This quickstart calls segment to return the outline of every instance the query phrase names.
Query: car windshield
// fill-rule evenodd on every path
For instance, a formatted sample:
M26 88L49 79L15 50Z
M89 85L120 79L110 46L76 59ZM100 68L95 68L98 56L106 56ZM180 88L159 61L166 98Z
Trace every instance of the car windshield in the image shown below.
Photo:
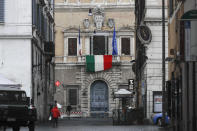
M26 93L22 91L0 91L0 104L24 104L26 101Z

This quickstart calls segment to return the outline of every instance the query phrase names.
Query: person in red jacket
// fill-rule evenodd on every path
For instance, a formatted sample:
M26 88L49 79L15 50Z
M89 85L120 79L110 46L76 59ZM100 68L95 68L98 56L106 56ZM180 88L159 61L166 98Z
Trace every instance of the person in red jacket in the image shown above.
M52 113L53 127L57 127L58 125L58 117L60 117L60 112L57 107L57 105L56 105L52 108L51 113Z

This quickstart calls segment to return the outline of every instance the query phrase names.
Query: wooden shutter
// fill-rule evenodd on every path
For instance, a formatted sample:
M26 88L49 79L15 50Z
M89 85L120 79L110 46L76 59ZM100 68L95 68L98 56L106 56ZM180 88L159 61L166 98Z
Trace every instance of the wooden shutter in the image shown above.
M0 23L4 22L4 0L0 0Z
M68 38L68 55L71 56L76 56L77 54L77 38Z

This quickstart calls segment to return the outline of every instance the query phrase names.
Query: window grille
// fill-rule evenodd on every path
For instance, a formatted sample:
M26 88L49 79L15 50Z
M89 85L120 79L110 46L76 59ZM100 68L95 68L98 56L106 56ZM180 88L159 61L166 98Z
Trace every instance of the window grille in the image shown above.
M5 4L4 0L0 0L0 23L3 23L4 21L4 5L5 7L4 2Z

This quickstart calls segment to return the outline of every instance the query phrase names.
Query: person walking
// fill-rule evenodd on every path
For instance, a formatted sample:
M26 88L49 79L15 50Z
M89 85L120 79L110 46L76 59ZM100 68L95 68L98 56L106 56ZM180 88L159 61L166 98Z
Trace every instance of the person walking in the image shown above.
M72 108L70 104L68 104L66 111L68 115L69 120L70 118L70 113L72 109Z
M55 105L52 109L51 111L52 115L53 127L57 127L58 125L58 117L60 117L60 112L57 107L57 105Z

